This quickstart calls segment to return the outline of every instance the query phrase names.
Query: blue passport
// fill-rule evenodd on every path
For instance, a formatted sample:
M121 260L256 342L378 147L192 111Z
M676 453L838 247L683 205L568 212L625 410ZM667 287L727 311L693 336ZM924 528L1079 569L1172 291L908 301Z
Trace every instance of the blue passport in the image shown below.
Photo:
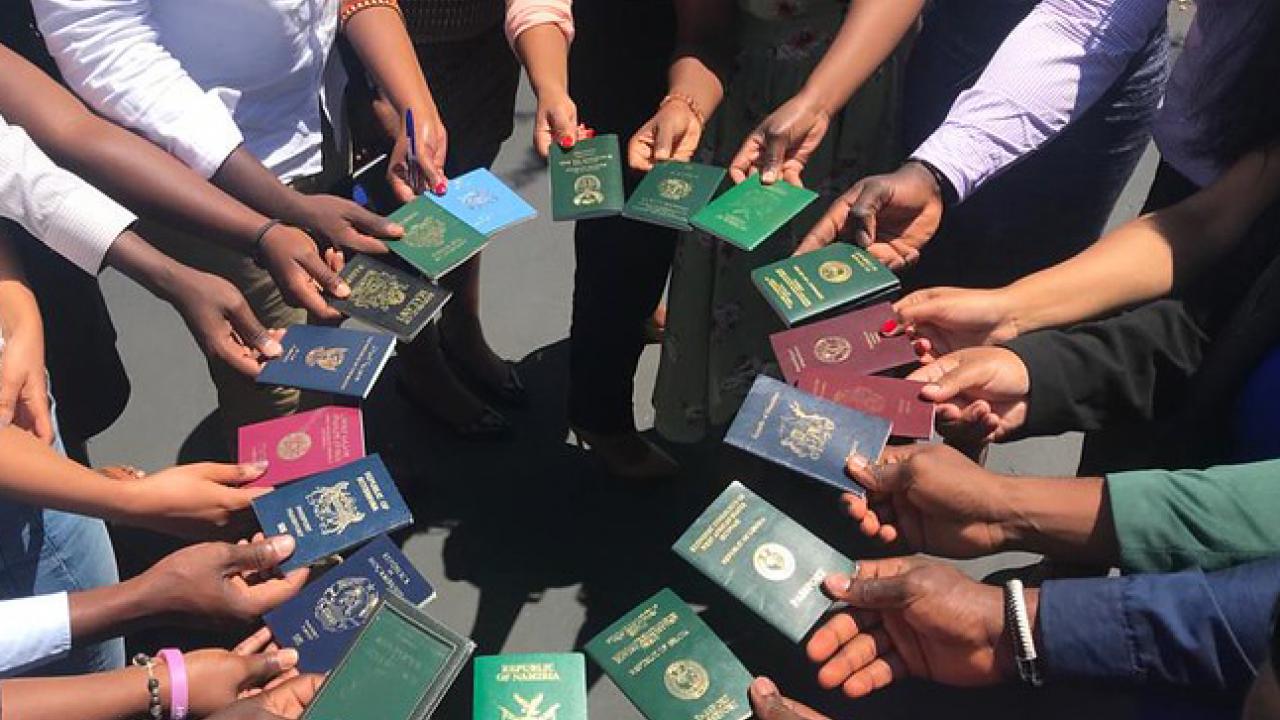
M293 599L263 616L278 642L299 651L299 669L305 673L326 673L335 667L361 627L365 624L382 598L393 595L419 607L435 597L434 589L390 539L381 534L344 561L310 583Z
M536 210L524 200L500 179L486 168L479 168L449 180L447 192L443 196L425 195L432 201L480 233L490 236L506 228L536 217Z
M316 561L355 547L380 534L388 533L413 523L412 515L379 455L373 454L343 466L281 486L253 501L252 506L261 528L269 536L288 533L296 539L296 550L280 567L286 571L310 565Z
M295 325L288 328L282 340L284 351L280 357L267 363L257 379L257 383L287 386L362 398L366 398L391 355L396 338L391 335L339 328L307 325Z
M878 459L888 440L892 424L889 420L867 414L809 394L768 376L759 375L725 436L725 442L744 451L846 492L864 495L866 490L847 476L846 467L848 457L855 452L874 462Z

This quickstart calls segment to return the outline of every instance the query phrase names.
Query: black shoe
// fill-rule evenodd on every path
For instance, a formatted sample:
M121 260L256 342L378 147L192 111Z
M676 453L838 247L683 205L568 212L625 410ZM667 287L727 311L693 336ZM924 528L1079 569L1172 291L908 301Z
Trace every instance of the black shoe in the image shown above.
M679 472L680 466L670 455L638 433L634 432L613 435L599 434L577 428L571 427L579 447L591 450L603 463L610 474L617 478L627 480L655 480L673 477Z
M476 416L470 420L460 423L448 420L440 416L431 404L422 399L402 378L397 378L397 391L406 401L438 424L446 428L457 438L469 441L506 441L514 438L514 428L506 417L488 405L484 405Z
M440 347L455 374L472 388L489 399L506 407L520 409L527 408L531 403L525 386L516 368L516 364L510 361L503 361L507 370L506 379L499 385L495 385L480 378L472 369L470 364L461 361L455 357L446 344L442 340Z

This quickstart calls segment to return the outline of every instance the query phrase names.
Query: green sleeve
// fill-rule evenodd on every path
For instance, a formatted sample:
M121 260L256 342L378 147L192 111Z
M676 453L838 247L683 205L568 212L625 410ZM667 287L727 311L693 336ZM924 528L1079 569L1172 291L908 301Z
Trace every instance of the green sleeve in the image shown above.
M1210 571L1280 554L1280 459L1248 464L1179 471L1150 470L1110 474L1106 480L1120 551L1122 570L1129 573L1170 572L1193 566Z

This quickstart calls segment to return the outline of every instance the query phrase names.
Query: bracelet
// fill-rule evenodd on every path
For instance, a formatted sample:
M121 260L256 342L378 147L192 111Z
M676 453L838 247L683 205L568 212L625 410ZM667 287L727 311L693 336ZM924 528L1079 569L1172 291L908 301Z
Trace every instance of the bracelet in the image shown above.
M262 265L262 244L268 232L283 222L277 219L273 219L266 222L256 233L252 244L253 248L252 255L254 262L260 266Z
M659 104L659 108L663 107L673 101L679 101L685 104L698 121L699 125L705 127L706 123L706 117L697 103L691 96L683 93L673 93L666 94Z
M1015 659L1020 678L1026 683L1034 687L1043 685L1041 666L1035 647L1021 581L1015 578L1008 581L1004 586L1005 622L1014 644Z
M159 682L154 673L155 660L144 654L140 653L135 655L132 661L134 666L145 667L148 676L147 687L149 696L148 713L149 720L160 720L163 715Z
M356 0L352 2L344 2L339 13L339 22L340 26L345 26L354 15L364 10L379 7L386 7L394 9L400 14L403 22L403 12L400 8L397 0Z
M170 682L170 720L186 720L189 708L189 691L188 676L183 655L181 651L175 648L164 648L157 653L157 657L165 662Z

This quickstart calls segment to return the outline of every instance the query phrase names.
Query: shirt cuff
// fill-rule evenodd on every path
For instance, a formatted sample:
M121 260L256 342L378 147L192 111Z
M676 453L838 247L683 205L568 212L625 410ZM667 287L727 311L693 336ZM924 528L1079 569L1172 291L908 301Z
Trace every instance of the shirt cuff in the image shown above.
M70 612L67 592L59 593L0 601L0 626L15 629L12 634L6 633L6 641L0 644L0 676L12 675L29 668L52 660L68 652L71 646Z
M555 24L565 36L566 42L572 43L575 35L575 28L572 17L571 12L548 8L532 8L527 10L513 9L508 15L505 25L505 30L509 44L514 48L516 41L520 34L534 27L544 24Z
M932 165L950 182L956 193L956 203L961 202L974 192L985 179L996 172L1004 164L1000 158L990 157L991 153L984 154L980 149L991 140L984 135L981 139L974 137L976 130L944 123L918 147L911 156L925 161Z
M207 180L212 177L235 149L244 143L243 136L223 101L211 94L205 94L203 102L174 120L173 125L166 129L166 134L173 138L169 148L171 153Z
M42 241L50 248L91 275L97 275L103 267L106 254L118 236L138 219L134 214L90 185L80 184L64 195L56 211L52 213Z
M1047 678L1084 678L1120 680L1134 676L1139 665L1132 646L1133 632L1128 626L1125 611L1125 591L1128 584L1125 578L1090 578L1047 581L1041 587L1037 620L1040 633L1040 653L1044 659Z

